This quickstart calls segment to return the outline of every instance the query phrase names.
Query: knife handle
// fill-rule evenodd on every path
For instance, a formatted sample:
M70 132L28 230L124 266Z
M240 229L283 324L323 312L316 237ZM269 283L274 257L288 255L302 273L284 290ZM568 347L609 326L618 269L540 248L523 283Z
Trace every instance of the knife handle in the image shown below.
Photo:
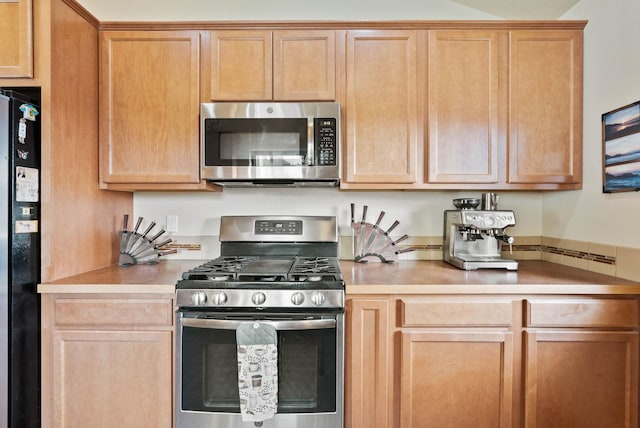
M381 211L375 225L376 227L380 224L383 217L384 217L385 213L384 211Z
M351 224L354 224L355 222L355 204L353 203L350 204L351 216Z
M149 238L149 241L152 242L156 240L158 238L163 234L165 233L165 230L163 229L161 229L158 233L153 236L154 237Z
M406 234L397 239L398 240L393 241L392 245L395 245L407 239L408 237L408 235Z
M134 230L134 234L137 233L138 230L143 220L143 217L138 217Z
M411 252L415 250L415 248L411 247L405 247L407 248L403 248L396 251L396 254Z
M163 247L169 243L173 241L171 240L173 239L169 238L168 239L160 243L155 245L154 247L157 249Z
M145 231L142 235L142 236L144 239L147 235L156 224L156 223L152 221Z
M123 229L122 230L126 232L128 228L128 221L129 217L128 214L124 214L123 227Z
M366 221L366 217L368 209L368 207L369 206L365 205L363 207L362 224L363 223Z
M385 235L387 235L399 225L399 221L397 220L386 230Z

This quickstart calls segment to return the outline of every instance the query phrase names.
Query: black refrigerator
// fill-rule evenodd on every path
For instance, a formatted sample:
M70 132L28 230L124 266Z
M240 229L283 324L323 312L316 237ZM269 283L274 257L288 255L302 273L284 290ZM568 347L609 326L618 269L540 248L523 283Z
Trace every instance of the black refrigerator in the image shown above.
M24 93L0 88L0 323L0 428L40 428L40 305L36 287L40 279L40 124L39 93L27 88Z

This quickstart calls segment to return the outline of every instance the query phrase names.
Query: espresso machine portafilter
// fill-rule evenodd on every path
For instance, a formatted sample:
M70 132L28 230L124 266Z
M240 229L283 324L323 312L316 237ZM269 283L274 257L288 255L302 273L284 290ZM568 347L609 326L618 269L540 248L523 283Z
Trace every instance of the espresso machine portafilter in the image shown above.
M510 251L515 238L506 234L505 229L516 224L515 215L512 210L497 210L498 196L494 193L484 193L482 197L482 205L480 210L475 209L480 205L481 200L473 198L454 199L455 210L445 210L444 215L443 260L461 269L470 270L485 268L501 268L509 270L518 270L518 262L514 260L503 258L501 254L502 244L509 244Z

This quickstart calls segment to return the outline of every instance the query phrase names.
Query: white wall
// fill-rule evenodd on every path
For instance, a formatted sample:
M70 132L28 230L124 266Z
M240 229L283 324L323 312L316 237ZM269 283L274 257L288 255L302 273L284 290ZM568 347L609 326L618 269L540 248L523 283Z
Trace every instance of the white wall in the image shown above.
M159 224L165 223L167 215L179 215L179 229L177 235L188 236L213 236L218 234L220 215L283 215L287 214L304 215L334 215L338 217L341 235L350 235L350 203L356 203L356 218L361 220L363 204L369 206L368 221L374 223L381 209L386 212L382 225L385 229L397 219L401 223L393 233L399 235L406 233L412 236L442 236L443 210L454 209L451 200L457 197L480 197L479 191L454 192L429 191L425 192L350 192L333 189L227 189L221 193L158 193L144 192L136 193L134 200L134 211L136 216L142 216ZM541 204L539 195L522 192L501 192L500 208L515 210L518 225L510 229L511 234L523 236L539 236L541 232Z
M325 0L321 1L309 0L280 0L274 1L254 0L110 0L79 0L79 2L101 21L207 21L230 20L366 20L473 19L493 19L493 16L448 0Z
M544 193L543 201L542 234L546 236L637 248L640 247L640 193L635 192L611 194L602 194L602 145L601 118L602 114L640 99L640 26L637 21L640 16L640 2L636 0L617 0L613 3L600 0L582 0L562 17L562 19L585 19L590 20L585 29L584 82L584 183L582 191Z

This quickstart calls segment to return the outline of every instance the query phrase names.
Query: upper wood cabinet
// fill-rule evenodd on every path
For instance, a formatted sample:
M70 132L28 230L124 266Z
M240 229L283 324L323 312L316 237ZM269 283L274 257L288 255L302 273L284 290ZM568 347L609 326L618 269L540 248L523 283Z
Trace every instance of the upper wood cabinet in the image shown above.
M4 0L0 2L0 32L2 39L0 42L0 78L4 78L25 77L29 78L33 77L33 31L32 0Z
M417 48L417 32L413 30L397 30L359 31L347 31L346 40L346 101L344 111L343 125L346 129L345 159L345 182L350 183L364 183L378 185L389 183L411 185L417 182L418 125L417 82L418 65Z
M210 91L202 98L214 100L250 101L271 100L335 100L335 32L331 30L296 30L254 31L230 30L228 31L211 31L210 36L210 72L203 74L209 76Z
M200 50L199 35L197 31L108 31L100 33L100 163L101 187L118 190L143 190L198 189L206 186L199 178L199 78Z
M560 28L513 29L487 26L473 27L462 25L414 31L347 31L346 89L344 159L343 189L508 189L535 190L580 189L582 181L582 97L583 33L579 23ZM394 33L415 34L407 38L405 46L393 45Z
M500 97L507 82L501 82L506 66L499 43L506 40L506 32L470 30L466 31L444 31L430 31L428 47L428 64L426 100L427 112L425 122L427 126L427 183L497 183L499 179L499 168L505 164L499 157L504 151L504 134L500 135Z
M554 31L550 30L528 31L521 30L510 32L509 149L509 183L580 183L582 179L582 105L583 31Z

